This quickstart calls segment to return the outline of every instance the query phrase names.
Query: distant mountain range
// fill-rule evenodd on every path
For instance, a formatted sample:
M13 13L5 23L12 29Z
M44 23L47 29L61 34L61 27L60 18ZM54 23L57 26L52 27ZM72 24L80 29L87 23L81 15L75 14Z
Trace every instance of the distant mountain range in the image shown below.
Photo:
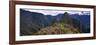
M82 30L81 33L89 33L90 31L90 15L84 15L74 14L66 16L63 15L65 14L59 14L56 16L49 15L45 15L41 13L37 12L33 12L27 11L23 9L20 9L20 31L21 35L28 35L33 34L30 32L34 32L34 33L38 31L42 28L44 28L48 26L51 26L52 25L54 21L59 22L63 20L63 19L68 20L69 20L69 22L73 22L71 24L75 27L79 29L81 28L82 26ZM64 18L65 17L67 18ZM70 21L70 20L71 20L72 21ZM81 27L80 26L81 24Z

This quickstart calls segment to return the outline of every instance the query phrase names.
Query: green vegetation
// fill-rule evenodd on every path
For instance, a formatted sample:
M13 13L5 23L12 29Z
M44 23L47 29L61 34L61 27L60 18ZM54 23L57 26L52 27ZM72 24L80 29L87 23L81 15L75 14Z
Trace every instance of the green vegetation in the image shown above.
M36 35L40 35L53 34L75 34L80 33L78 29L74 27L71 23L71 20L67 13L65 13L63 19L58 22L59 21L53 21L51 26L43 27L45 28L39 29L41 30L33 34Z
M65 22L61 22L59 23L55 23L51 26L46 27L41 29L41 30L34 34L35 35L40 35L53 34L75 34L80 33L77 29L72 26L68 24L63 23Z

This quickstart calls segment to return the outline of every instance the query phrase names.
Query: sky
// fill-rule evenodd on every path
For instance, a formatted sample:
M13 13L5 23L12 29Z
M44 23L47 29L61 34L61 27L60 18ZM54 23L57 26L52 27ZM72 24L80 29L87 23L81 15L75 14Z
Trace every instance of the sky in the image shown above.
M41 13L45 15L49 15L56 16L58 14L64 14L64 12L68 12L70 14L76 14L83 15L84 14L89 15L91 13L88 11L82 11L70 10L54 10L42 9L23 9L31 12L37 12Z

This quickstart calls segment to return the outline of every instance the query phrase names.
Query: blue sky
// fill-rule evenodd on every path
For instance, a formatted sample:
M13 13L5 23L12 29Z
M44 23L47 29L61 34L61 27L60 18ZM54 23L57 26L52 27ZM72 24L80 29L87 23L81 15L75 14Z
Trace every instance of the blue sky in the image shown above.
M39 9L23 9L31 12L37 12L41 13L45 15L49 15L56 16L58 14L63 14L64 12L68 12L70 14L78 14L83 15L84 14L89 15L91 13L88 11L82 11L70 10L51 10L41 9L43 10Z

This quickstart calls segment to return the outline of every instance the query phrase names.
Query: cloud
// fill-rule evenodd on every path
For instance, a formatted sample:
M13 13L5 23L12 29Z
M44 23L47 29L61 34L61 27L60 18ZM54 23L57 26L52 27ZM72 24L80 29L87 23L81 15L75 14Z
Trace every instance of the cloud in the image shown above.
M56 16L58 14L63 14L64 12L68 12L70 14L74 14L85 15L83 14L88 15L91 13L88 11L82 11L70 10L52 10L40 9L23 9L31 12L37 12L41 13L45 15L49 15Z

